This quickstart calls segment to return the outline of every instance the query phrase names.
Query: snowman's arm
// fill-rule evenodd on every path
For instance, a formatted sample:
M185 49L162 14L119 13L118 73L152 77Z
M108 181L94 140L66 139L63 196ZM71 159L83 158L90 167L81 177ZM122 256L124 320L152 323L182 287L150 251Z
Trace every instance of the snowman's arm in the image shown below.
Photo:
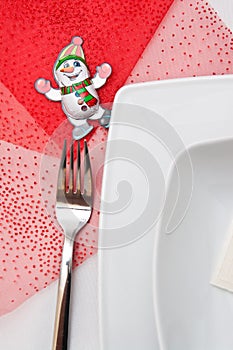
M94 85L95 89L98 89L99 88L105 84L107 79L105 78L101 78L97 72L94 77L91 79Z
M61 101L61 94L60 89L56 89L52 88L47 92L46 91L45 95L49 100L54 101Z
M97 71L95 75L92 79L92 81L94 85L95 89L97 89L104 85L105 84L107 79L110 75L112 71L112 70L111 66L107 63L103 63L102 65L97 67L96 69Z
M61 94L60 89L54 89L51 85L50 81L43 78L40 78L35 81L35 89L40 93L45 95L49 100L56 101L61 101Z

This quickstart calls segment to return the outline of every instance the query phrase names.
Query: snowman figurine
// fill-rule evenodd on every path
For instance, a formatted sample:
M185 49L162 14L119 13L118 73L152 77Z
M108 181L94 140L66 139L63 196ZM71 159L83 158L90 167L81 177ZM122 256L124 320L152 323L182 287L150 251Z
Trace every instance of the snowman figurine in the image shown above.
M92 130L93 126L88 123L88 119L94 120L98 119L101 125L108 128L110 117L110 111L103 109L100 105L99 98L96 90L105 84L112 71L111 67L107 62L97 67L95 76L90 80L90 73L86 63L84 53L81 46L83 42L81 37L75 36L72 40L70 44L61 51L55 63L53 72L55 79L59 86L58 90L52 87L50 81L43 78L38 79L35 83L35 87L38 92L45 95L49 100L61 102L63 110L71 124L74 126L73 133L73 139L78 140L84 137Z

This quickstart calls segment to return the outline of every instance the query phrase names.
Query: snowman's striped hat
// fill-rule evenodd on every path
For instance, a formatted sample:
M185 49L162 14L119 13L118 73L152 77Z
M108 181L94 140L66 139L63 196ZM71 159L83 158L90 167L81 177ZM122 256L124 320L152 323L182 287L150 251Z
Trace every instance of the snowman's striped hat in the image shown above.
M81 61L85 64L86 64L84 53L81 46L83 42L82 38L78 36L74 37L73 36L71 43L62 50L58 57L56 65L56 70L60 67L63 62L70 59L77 59Z

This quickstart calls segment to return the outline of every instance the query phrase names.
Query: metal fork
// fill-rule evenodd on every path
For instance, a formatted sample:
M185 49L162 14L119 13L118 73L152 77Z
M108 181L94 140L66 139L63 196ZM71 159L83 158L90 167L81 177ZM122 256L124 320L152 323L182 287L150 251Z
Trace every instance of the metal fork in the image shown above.
M67 157L67 149L65 140L58 177L56 205L56 216L59 223L63 229L65 235L63 247L61 266L58 290L56 311L53 343L52 350L68 350L68 344L69 309L70 305L71 283L72 264L74 241L77 234L88 221L91 215L92 211L93 194L92 187L92 178L90 160L86 141L84 141L84 176L81 175L81 171L82 163L80 155L80 143L76 144L77 154L77 166L74 167L74 143L72 143L70 150L70 163L68 166ZM83 176L83 182L81 179Z

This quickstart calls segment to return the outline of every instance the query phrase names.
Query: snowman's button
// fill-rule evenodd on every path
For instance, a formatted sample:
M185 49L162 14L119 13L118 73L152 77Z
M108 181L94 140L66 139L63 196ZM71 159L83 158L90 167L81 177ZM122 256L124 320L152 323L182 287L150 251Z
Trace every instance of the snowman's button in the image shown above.
M85 112L87 110L87 106L85 105L81 107L81 110Z
M75 94L76 97L80 97L80 93L79 95L78 91L76 91Z
M81 105L84 103L84 100L80 98L79 100L78 98L78 104Z

